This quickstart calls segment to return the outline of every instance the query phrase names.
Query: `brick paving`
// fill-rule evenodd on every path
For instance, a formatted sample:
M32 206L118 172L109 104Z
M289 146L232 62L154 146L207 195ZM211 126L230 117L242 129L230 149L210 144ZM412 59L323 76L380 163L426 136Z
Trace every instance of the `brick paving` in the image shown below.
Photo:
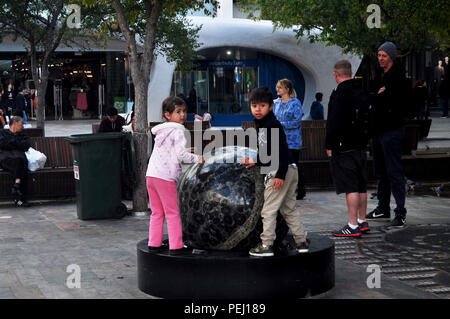
M85 299L92 298L148 299L156 298L143 293L137 288L136 243L147 237L149 216L127 216L120 220L104 220L82 221L77 218L76 205L73 201L59 202L35 202L31 208L17 208L8 203L1 203L0 211L0 298L14 298ZM394 249L391 242L384 239L386 235L401 231L390 230L384 222L371 222L373 231L361 239L335 239L336 251L336 287L329 292L313 298L449 298L444 286L430 283L435 275L445 267L429 263L437 260L436 254L414 259L409 246L398 246ZM308 192L305 200L297 202L306 231L326 236L346 223L345 197L330 191ZM408 212L407 225L411 228L429 224L430 234L439 225L449 228L450 222L450 198L416 195L407 197ZM366 283L367 274L366 269L369 263L379 264L383 270L382 285L381 289L368 289ZM65 271L70 264L77 264L81 271L81 288L67 288L66 281L71 273ZM433 274L412 282L406 276L410 275L408 269L418 274ZM402 257L403 264L395 268L403 251L408 252L407 259ZM369 200L369 209L375 208L376 200ZM450 243L441 242L443 248ZM430 261L423 258L435 258ZM129 207L131 202L125 202Z
M0 299L112 299L152 299L157 298L143 293L137 288L136 243L148 236L149 215L127 216L120 220L104 220L82 221L77 218L75 201L69 199L65 201L36 201L31 208L16 208L9 202L0 203ZM417 192L408 196L406 204L408 210L406 231L420 228L429 230L396 247L389 239L403 231L388 229L386 222L371 222L372 232L361 239L335 239L336 251L336 286L328 292L312 298L331 298L335 299L350 298L409 298L432 299L449 298L448 287L444 284L448 278L448 249L435 248L437 253L425 254L419 250L414 251L414 244L421 243L449 247L447 230L440 233L439 242L434 239L437 228L446 229L450 226L450 198ZM297 202L306 230L326 236L332 231L341 227L347 222L345 199L343 195L337 195L331 190L318 191L308 191L305 200ZM55 125L47 124L46 136L61 134L60 130L64 123L69 134L89 133L91 122L83 123L73 121L69 130L67 121L62 122L54 121ZM366 284L368 263L378 263L382 268L381 288L369 289ZM79 265L81 272L81 288L68 288L66 282L70 274L66 268L72 264ZM375 208L376 200L369 200L368 210ZM449 123L437 119L441 123L440 130ZM130 202L124 202L130 207Z

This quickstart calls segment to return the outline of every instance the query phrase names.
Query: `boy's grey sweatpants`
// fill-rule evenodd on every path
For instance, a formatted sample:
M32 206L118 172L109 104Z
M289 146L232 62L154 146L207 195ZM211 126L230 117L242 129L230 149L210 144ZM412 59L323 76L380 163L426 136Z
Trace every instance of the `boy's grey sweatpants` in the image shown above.
M275 231L276 227L277 212L280 211L294 237L296 244L306 241L306 235L300 217L300 215L296 208L296 190L298 182L298 175L296 167L289 166L282 188L280 190L276 191L272 189L272 184L275 178L275 172L271 172L266 176L264 196L264 205L261 213L263 224L263 231L261 235L261 240L264 245L272 245L276 237Z

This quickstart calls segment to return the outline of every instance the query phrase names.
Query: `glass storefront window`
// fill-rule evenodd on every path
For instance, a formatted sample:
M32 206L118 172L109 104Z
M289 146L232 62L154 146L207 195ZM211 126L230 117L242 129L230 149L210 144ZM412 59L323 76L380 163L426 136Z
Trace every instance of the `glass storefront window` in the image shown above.
M215 114L250 114L250 110L248 100L248 95L252 89L258 86L258 69L255 67L219 67L215 68L208 68L209 79L210 105L210 113Z
M205 71L196 70L187 72L177 71L174 72L173 82L171 90L171 96L178 96L184 99L188 107L188 113L202 114L209 110L208 103L208 85L207 72Z
M250 114L250 110L248 100L248 95L252 89L258 86L258 67L251 67L216 66L206 68L206 70L196 70L187 72L175 71L171 91L171 95L176 95L185 99L188 106L188 113L193 113L202 114L205 112L209 112L213 114ZM195 108L190 103L191 100L195 100Z
M177 95L182 94L187 101L188 113L202 114L208 110L214 117L214 126L240 126L242 121L248 121L253 119L250 110L248 97L251 90L259 86L266 86L270 88L275 98L276 94L275 87L278 80L288 77L293 83L299 99L303 104L305 89L304 77L298 67L285 59L271 54L247 48L229 47L216 47L199 51L200 58L197 62L197 68L188 72L175 71L172 84L171 95ZM193 107L189 102L189 93L193 87L196 92L196 103ZM188 121L193 119L188 116Z

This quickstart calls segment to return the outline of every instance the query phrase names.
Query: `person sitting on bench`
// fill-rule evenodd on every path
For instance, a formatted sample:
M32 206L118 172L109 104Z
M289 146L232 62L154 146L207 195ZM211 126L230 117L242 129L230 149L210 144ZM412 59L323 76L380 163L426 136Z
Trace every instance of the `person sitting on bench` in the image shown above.
M14 179L14 184L11 192L14 197L14 202L17 207L29 207L29 203L27 203L25 198L28 167L28 161L25 152L30 148L30 138L22 133L24 122L23 118L18 116L12 116L9 128L0 130L0 168L11 173Z

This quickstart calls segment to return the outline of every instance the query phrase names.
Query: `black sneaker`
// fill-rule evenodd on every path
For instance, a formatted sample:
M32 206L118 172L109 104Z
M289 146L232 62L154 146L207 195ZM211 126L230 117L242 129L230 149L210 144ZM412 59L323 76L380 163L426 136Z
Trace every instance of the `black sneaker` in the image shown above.
M383 220L390 219L390 211L386 211L381 209L377 207L372 211L366 215L366 219L377 220Z
M360 231L364 233L365 232L371 231L370 230L370 229L369 225L367 221L365 221L361 223L358 223L358 225L360 229Z
M298 200L302 200L304 199L306 195L306 191L303 189L304 190L300 190L297 192L296 199Z
M154 252L162 251L163 250L168 249L168 244L167 244L163 242L161 246L148 246L148 250Z
M405 224L406 220L406 214L404 213L397 213L394 218L391 224L392 227L401 228L403 228Z
M29 207L31 206L28 202L20 200L15 200L14 202L15 206L20 207Z
M272 246L266 246L261 243L260 242L257 246L251 249L250 249L249 253L251 256L262 257L269 257L274 256L274 254Z
M296 244L296 249L298 253L307 253L309 250L310 242L307 238L306 241L301 243L297 245Z
M192 253L192 248L189 247L185 245L185 246L179 249L169 249L169 254L172 255L180 255L188 253Z
M332 233L333 236L340 237L359 237L361 236L361 232L359 227L355 228L357 229L353 229L348 225L347 225L343 227L343 228Z

